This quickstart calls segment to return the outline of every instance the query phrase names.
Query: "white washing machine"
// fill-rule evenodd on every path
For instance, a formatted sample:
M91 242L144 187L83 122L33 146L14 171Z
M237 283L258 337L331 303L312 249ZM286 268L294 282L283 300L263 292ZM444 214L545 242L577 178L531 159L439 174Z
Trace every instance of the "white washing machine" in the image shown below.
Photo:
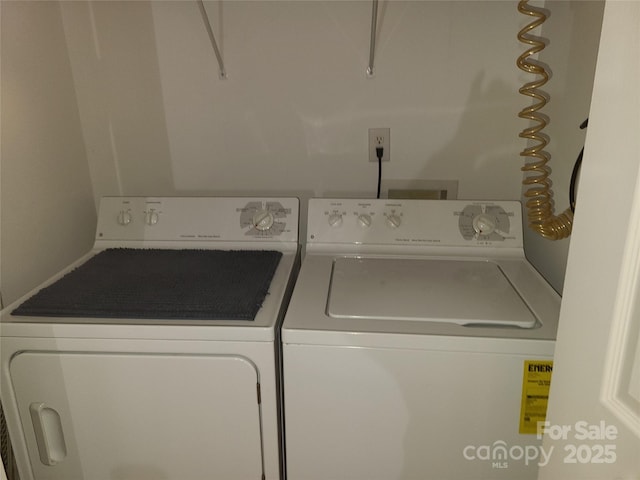
M536 479L538 464L545 459L536 431L537 421L544 419L552 369L552 360L561 298L527 262L523 252L521 205L517 202L476 202L468 201L313 199L309 205L306 252L282 330L284 376L286 465L289 480L389 480L396 479L439 480Z
M0 313L2 403L22 480L202 480L206 478L250 480L281 479L281 442L279 329L292 288L298 264L298 200L293 198L112 197L101 200L94 250Z

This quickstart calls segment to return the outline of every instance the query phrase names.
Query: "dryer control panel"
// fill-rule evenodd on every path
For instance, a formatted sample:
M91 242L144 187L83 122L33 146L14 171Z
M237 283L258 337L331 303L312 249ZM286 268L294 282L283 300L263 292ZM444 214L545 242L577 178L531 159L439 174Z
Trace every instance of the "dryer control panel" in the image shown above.
M365 245L420 245L443 246L481 246L523 248L521 202L513 201L419 200L381 199L310 199L309 203L307 243L331 243Z
M195 248L184 246L188 242L198 244L221 242L281 242L298 243L298 232L299 202L297 198L212 197L103 197L100 204L96 236L96 242L106 243L116 241L147 242L160 242L182 248Z

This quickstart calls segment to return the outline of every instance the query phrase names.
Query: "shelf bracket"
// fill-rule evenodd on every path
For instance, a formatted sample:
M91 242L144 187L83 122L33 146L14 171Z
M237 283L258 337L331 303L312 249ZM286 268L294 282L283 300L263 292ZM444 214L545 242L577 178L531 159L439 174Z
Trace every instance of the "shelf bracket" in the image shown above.
M375 45L377 29L377 20L378 4L378 0L373 0L372 5L371 32L370 41L369 64L366 73L369 78L374 77L374 65Z
M210 21L204 5L203 0L198 0L198 5L205 24L206 29L216 56L219 67L219 77L222 79L227 79L227 74L225 69L224 62L216 41L215 36L211 27Z

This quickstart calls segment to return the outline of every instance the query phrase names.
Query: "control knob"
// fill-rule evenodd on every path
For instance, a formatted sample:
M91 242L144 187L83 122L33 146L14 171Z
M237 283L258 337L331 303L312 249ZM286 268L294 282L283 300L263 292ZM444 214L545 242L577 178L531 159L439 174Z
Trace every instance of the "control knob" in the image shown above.
M370 227L372 223L372 219L370 215L366 214L360 214L358 217L358 222L361 227L366 228Z
M125 226L132 222L132 216L129 210L121 210L118 214L117 219L117 223L120 225Z
M343 216L338 213L334 213L329 215L328 220L328 224L332 227L337 228L341 226L343 222Z
M402 222L401 217L395 214L391 214L386 217L386 223L388 227L394 229L399 227L400 226Z
M484 236L489 235L494 232L497 226L497 219L492 215L487 214L483 213L484 214L480 214L473 218L472 224L476 234Z
M252 221L253 225L257 230L261 231L265 231L269 230L272 226L274 222L274 218L272 214L267 210L260 210L254 214Z
M145 223L150 226L156 225L158 223L159 219L159 215L157 211L153 209L151 209L145 213Z

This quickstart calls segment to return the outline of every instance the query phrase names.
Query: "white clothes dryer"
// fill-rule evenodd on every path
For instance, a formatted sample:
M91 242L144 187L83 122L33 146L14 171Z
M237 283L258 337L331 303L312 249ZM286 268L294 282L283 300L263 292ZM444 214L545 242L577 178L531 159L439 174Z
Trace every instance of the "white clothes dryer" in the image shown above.
M494 202L403 200L312 199L309 205L306 253L282 329L285 403L286 460L288 480L388 480L395 479L440 480L535 479L544 455L535 428L545 416L560 303L560 298L527 261L523 251L521 206L519 202Z
M280 370L279 329L291 292L298 264L298 200L293 198L109 197L101 200L94 250L1 312L0 330L2 403L22 480L201 480L207 478L254 480L281 479Z

